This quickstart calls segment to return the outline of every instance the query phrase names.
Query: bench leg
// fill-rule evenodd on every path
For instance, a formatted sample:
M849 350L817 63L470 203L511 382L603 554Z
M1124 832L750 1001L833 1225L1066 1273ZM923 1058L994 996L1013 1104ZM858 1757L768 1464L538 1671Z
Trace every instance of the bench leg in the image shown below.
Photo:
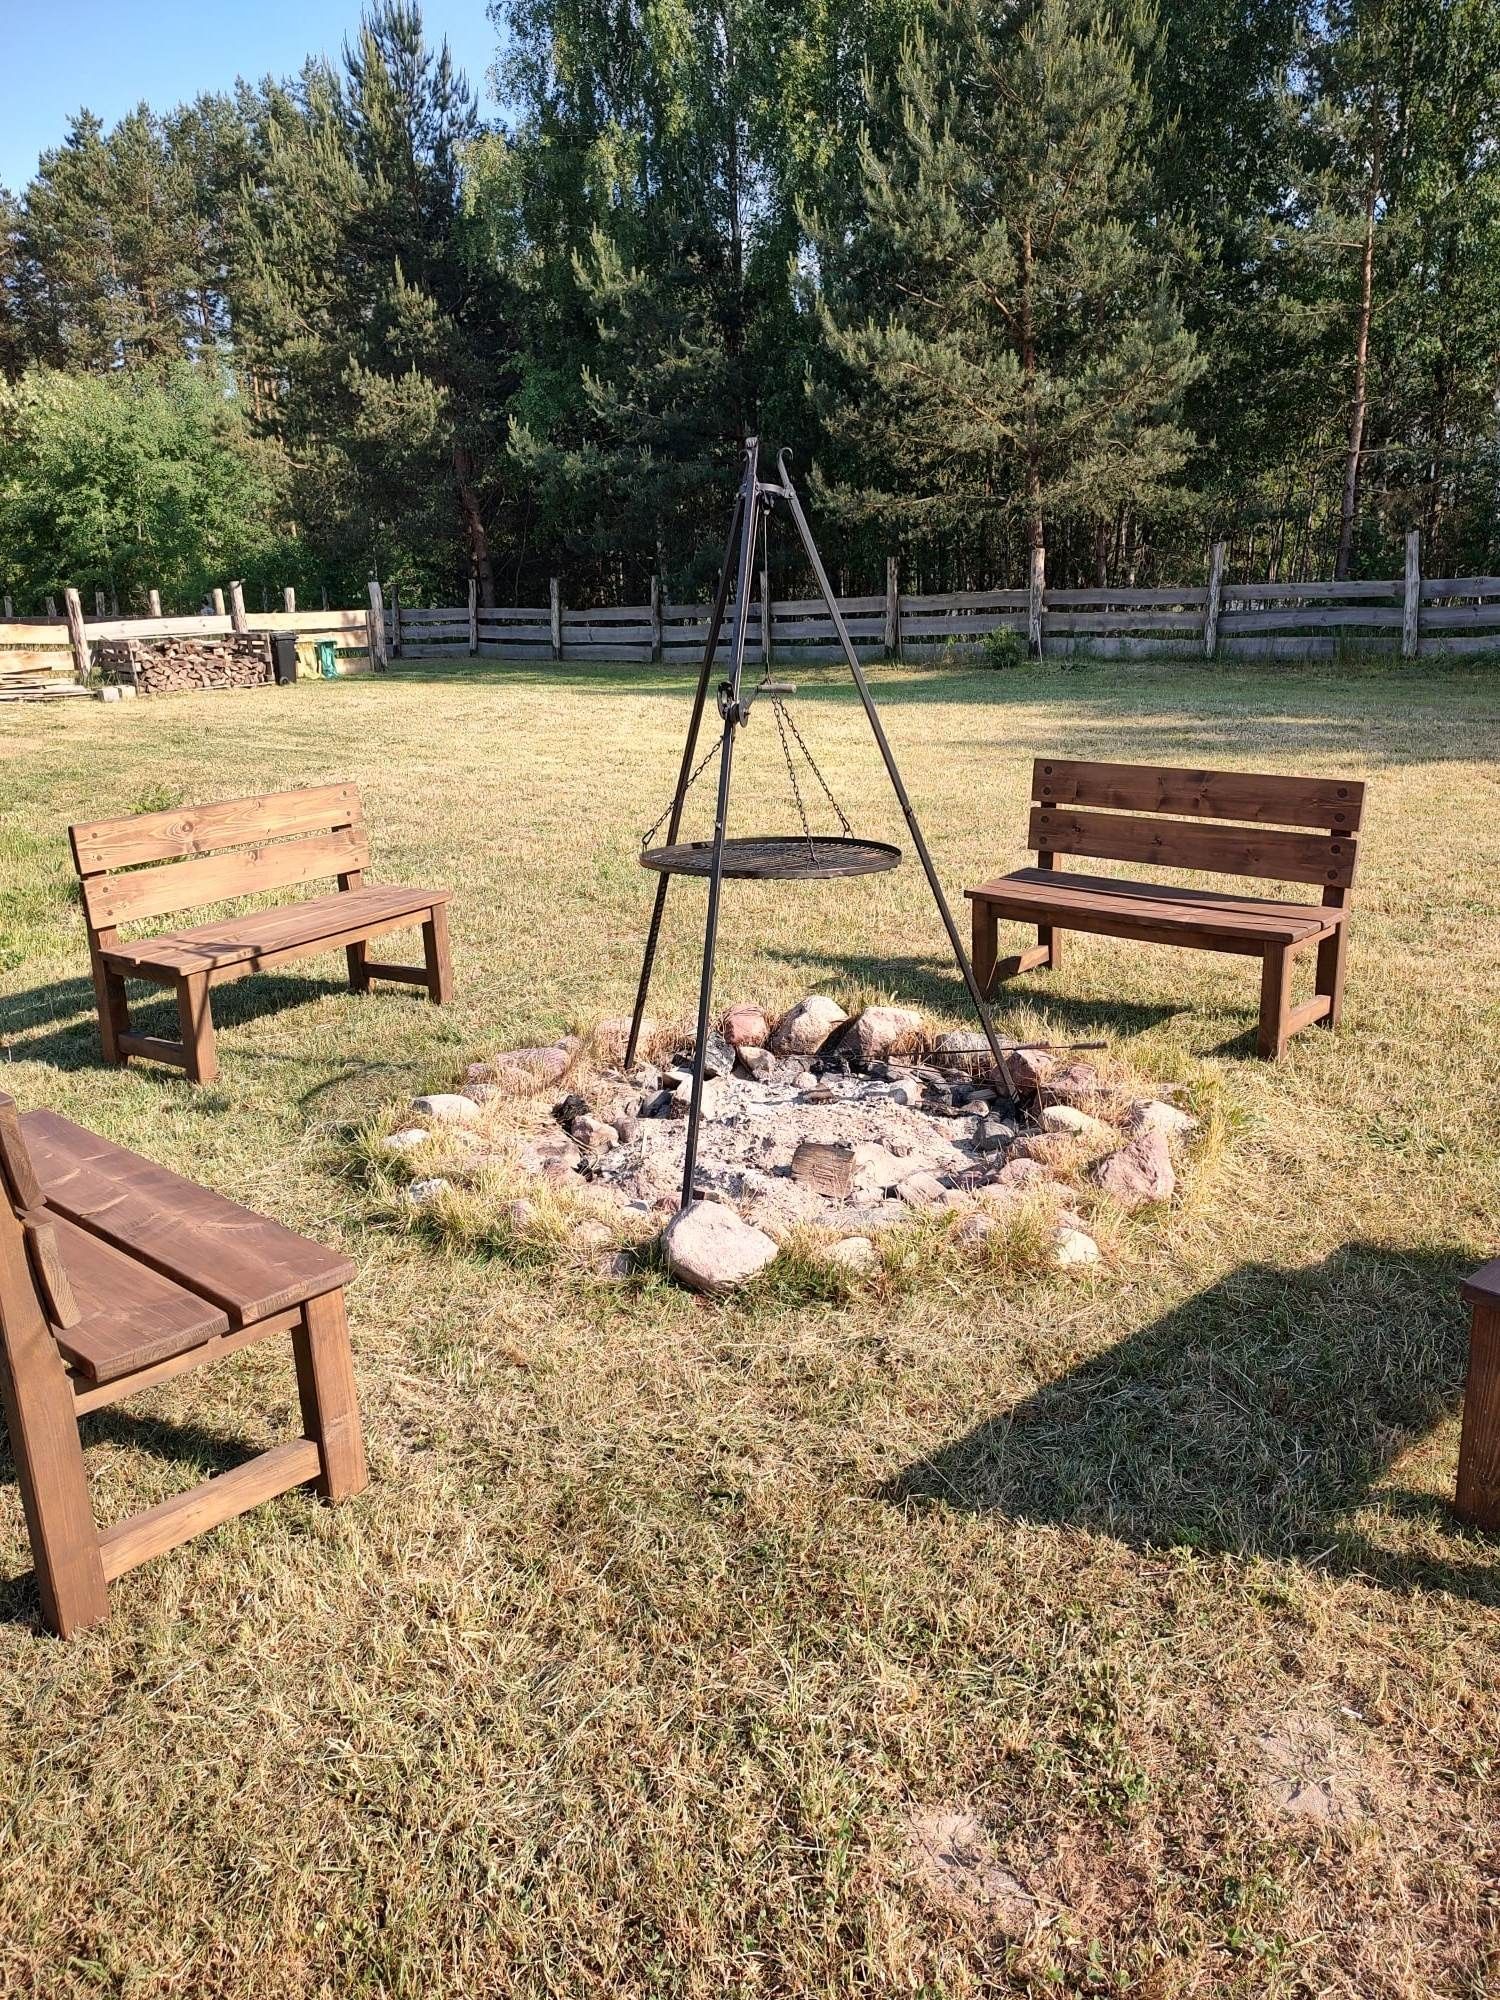
M1285 1052L1289 1031L1292 956L1290 948L1284 945L1269 945L1264 948L1261 993L1261 1003L1257 1050L1259 1056L1268 1060L1280 1060Z
M449 948L446 904L434 905L423 927L424 952L429 1000L436 1005L446 1004L452 998L452 978Z
M1454 1509L1462 1519L1491 1532L1500 1531L1500 1308L1477 1303L1473 1308Z
M216 1079L218 1069L207 973L182 976L176 983L185 1069L190 1079L196 1083L209 1083Z
M95 992L102 1054L106 1063L123 1064L128 1059L120 1047L120 1037L129 1032L128 1001L124 977L106 967L96 939L90 938L91 969ZM110 931L106 935L111 942L117 933Z
M1038 926L1037 933L1038 949L1045 953L1045 958L1038 961L1045 969L1053 971L1060 969L1062 961L1062 932L1054 926Z
M1338 1027L1341 1019L1345 972L1347 924L1340 924L1332 934L1320 942L1317 949L1315 992L1329 999L1329 1009L1321 1018L1321 1025L1331 1030Z
M30 1540L44 1621L63 1638L108 1617L107 1588L87 1482L72 1388L54 1339L33 1294L21 1229L7 1206L0 1218L0 1278L6 1297L20 1300L19 1308L0 1327L0 1398Z
M988 999L997 981L998 921L990 906L975 899L971 907L971 964L980 992Z
M318 1445L322 1467L319 1489L329 1501L339 1501L360 1492L369 1483L347 1323L341 1290L306 1302L292 1340L305 1435Z
M367 967L367 945L363 942L346 946L346 957L350 990L357 993L369 993L371 985L371 979Z

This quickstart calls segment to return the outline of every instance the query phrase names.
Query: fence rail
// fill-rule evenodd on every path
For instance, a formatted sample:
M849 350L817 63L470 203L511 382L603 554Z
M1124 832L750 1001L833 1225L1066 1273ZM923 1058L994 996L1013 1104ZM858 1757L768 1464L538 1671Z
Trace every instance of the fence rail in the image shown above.
M1080 652L1127 657L1333 658L1341 645L1394 652L1409 660L1428 655L1500 652L1500 576L1423 578L1416 532L1407 538L1405 573L1400 578L1346 582L1230 582L1223 577L1224 545L1213 547L1207 583L1174 589L1080 588L1045 590L1036 604L1026 589L901 594L894 560L888 564L886 592L838 599L841 616L860 657L915 659L981 650L994 633L1008 632L1054 656ZM523 662L660 661L685 665L701 659L711 617L708 605L664 601L655 589L645 606L567 607L555 579L546 605L482 607L471 583L467 606L408 608L372 580L368 608L298 611L290 590L283 611L248 614L238 583L213 594L213 615L84 619L77 591L65 591L63 616L0 621L0 693L87 679L95 641L133 637L148 639L289 631L363 650L377 668L391 660L481 657ZM812 662L838 657L838 634L822 599L771 600L765 574L747 616L747 657L757 664L780 657ZM727 623L716 658L728 659Z

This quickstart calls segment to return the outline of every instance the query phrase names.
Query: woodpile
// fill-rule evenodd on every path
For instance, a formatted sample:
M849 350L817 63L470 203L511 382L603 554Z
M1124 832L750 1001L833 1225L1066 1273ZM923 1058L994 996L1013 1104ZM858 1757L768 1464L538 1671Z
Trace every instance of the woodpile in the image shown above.
M263 634L230 634L209 637L127 638L96 641L95 662L104 679L135 686L141 694L208 689L241 688L269 684L273 678L269 639Z

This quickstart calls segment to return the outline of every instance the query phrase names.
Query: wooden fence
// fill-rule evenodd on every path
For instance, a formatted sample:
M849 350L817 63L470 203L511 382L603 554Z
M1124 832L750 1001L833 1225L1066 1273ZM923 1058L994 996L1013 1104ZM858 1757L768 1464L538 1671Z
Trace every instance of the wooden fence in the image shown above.
M1033 597L1025 590L903 595L892 559L884 593L838 599L841 614L860 658L929 659L950 652L977 654L994 633L1007 631L1052 657L1078 653L1122 657L1331 658L1347 647L1397 653L1403 658L1500 651L1500 576L1423 578L1419 538L1408 536L1405 573L1397 579L1349 582L1230 582L1223 577L1224 546L1215 545L1204 585L1177 589L1057 589ZM410 608L372 581L367 609L299 611L289 590L282 612L247 614L239 585L230 584L227 610L215 591L215 614L180 618L84 618L77 591L66 591L62 616L0 623L0 694L72 690L88 678L93 641L289 630L363 652L377 669L391 661L482 657L519 662L658 661L690 666L702 658L710 607L664 600L654 588L646 605L581 609L566 607L555 579L545 606L480 607L472 584L465 607ZM821 599L772 600L764 573L748 616L749 658L815 661L838 657L837 633ZM728 656L727 625L719 655Z
M902 595L891 564L884 594L839 598L839 609L860 658L928 659L951 650L976 651L998 630L1015 633L1023 649L1036 640L1043 654L1203 658L1333 658L1341 648L1393 652L1405 657L1500 650L1500 576L1423 579L1416 535L1411 536L1403 578L1339 583L1232 583L1223 578L1223 546L1216 546L1203 586L1143 591L1116 587L1046 590L1035 604L1026 590ZM710 608L652 598L645 606L569 609L555 580L546 606L482 608L472 599L466 608L413 609L385 599L378 585L370 587L378 658L431 659L477 656L523 661L656 660L689 665L702 657ZM771 600L764 575L747 621L750 659L832 659L839 650L834 623L820 599ZM728 656L727 624L719 654Z

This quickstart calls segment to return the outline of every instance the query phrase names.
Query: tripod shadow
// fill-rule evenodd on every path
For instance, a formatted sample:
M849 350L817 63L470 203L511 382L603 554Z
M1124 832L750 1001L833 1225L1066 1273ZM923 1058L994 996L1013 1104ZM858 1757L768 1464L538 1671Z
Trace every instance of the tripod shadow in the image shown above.
M1457 1287L1467 1262L1450 1253L1350 1243L1307 1271L1246 1264L1102 1354L1091 1357L903 1469L879 1489L879 1498L904 1507L939 1506L1097 1532L1146 1550L1186 1546L1226 1554L1301 1558L1399 1588L1440 1589L1500 1604L1500 1566L1493 1549L1456 1526L1442 1501L1408 1488L1380 1489L1378 1506L1397 1524L1389 1545L1348 1521L1392 1463L1454 1413L1461 1401L1466 1343ZM1402 1520L1426 1526L1425 1548L1407 1554L1400 1546Z

